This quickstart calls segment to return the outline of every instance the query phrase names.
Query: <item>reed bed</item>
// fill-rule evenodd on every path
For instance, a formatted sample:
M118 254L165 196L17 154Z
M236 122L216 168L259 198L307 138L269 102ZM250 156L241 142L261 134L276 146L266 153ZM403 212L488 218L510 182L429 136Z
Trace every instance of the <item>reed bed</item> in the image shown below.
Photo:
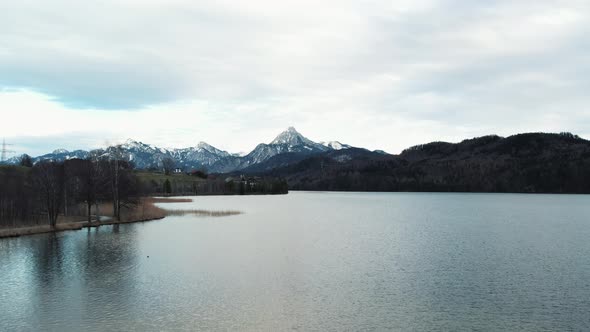
M193 200L189 198L176 198L156 197L151 197L149 198L145 198L145 200L150 202L153 203L188 203L193 202Z
M242 212L240 211L229 210L215 211L195 209L189 210L165 210L166 216L177 216L192 215L206 217L220 217L236 215L242 214Z
M186 203L193 202L193 200L189 198L177 198L155 197L151 197L149 198L145 198L143 203L149 206L149 209L153 209L155 213L163 213L167 216L176 216L191 215L205 217L220 217L236 215L242 214L242 211L228 210L214 211L210 210L196 209L176 209L174 210L162 209L153 205L156 203Z

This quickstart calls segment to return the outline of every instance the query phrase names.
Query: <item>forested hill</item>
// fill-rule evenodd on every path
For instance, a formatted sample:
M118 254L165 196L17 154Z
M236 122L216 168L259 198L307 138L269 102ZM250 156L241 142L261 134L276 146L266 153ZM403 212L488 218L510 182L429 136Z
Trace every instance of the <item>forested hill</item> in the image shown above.
M333 151L312 156L292 164L276 168L264 173L275 176L281 176L287 179L290 189L299 190L393 191L492 192L554 193L590 193L590 142L568 133L557 134L535 133L527 133L504 138L497 136L487 136L463 141L458 143L435 142L410 148L397 155L387 155L360 149Z

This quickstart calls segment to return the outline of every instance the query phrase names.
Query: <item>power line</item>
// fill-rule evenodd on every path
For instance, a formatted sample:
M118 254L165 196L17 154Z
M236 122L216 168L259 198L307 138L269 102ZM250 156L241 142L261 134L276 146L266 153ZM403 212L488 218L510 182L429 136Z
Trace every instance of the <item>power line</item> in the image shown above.
M6 139L3 139L2 146L0 161L0 162L4 163L6 160L7 154L11 153L15 153L15 151L6 149L8 146L12 146L14 144L7 144L5 140Z

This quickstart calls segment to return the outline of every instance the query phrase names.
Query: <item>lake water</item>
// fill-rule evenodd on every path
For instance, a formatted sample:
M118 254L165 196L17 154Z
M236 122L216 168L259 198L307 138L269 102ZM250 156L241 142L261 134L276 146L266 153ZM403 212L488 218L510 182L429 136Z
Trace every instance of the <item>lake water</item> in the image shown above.
M258 196L196 197L193 203L165 204L173 209L239 210L244 214L222 217L173 216L159 221L45 235L0 240L0 331L159 330L315 330L330 331L359 330L530 330L590 330L590 196L546 195L389 193L315 193L293 192L283 196Z

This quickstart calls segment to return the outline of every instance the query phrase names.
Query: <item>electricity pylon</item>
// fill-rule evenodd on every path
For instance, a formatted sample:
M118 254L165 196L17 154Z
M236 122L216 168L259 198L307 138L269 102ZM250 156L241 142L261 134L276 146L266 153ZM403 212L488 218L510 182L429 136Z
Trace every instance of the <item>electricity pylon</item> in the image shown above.
M10 149L9 151L7 147L13 145L11 144L7 144L5 140L6 139L3 139L1 152L0 161L2 163L4 163L6 160L7 154L12 153L16 152L11 150Z

